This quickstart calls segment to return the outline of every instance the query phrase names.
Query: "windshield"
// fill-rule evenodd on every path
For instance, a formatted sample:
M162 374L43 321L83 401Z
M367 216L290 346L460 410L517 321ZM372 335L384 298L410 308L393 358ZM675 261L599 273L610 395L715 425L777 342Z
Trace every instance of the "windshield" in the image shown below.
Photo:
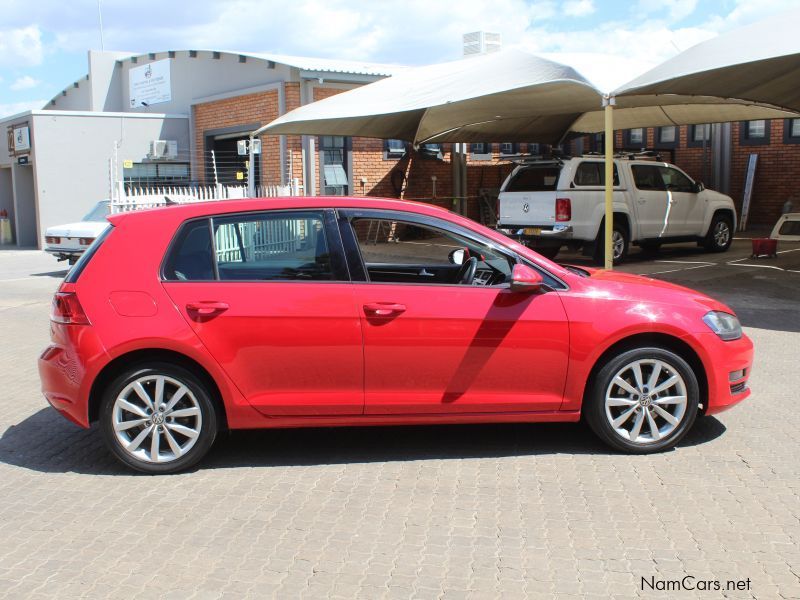
M83 217L82 221L93 222L102 222L109 214L109 200L104 200L97 203L90 212Z

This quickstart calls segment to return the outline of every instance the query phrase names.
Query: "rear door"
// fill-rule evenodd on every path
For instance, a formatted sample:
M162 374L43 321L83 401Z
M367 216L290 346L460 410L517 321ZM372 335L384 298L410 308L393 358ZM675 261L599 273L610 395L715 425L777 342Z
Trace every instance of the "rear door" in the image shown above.
M555 206L556 192L562 165L558 163L545 163L547 164L525 166L518 168L510 177L499 197L499 226L552 226L555 222ZM528 232L533 235L539 232Z
M361 330L333 211L323 210L298 210L294 211L272 211L217 217L187 223L179 234L163 270L164 288L196 334L251 404L266 415L328 415L361 414L363 410L363 356Z
M634 164L630 166L636 190L634 190L636 217L638 224L640 239L653 239L665 236L667 232L667 224L669 216L669 205L666 187L660 171L661 167L656 164Z

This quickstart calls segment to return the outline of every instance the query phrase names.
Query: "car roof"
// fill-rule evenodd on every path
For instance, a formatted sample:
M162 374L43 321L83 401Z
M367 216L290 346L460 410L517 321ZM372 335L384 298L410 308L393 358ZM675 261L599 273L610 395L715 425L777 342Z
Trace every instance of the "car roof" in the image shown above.
M337 208L378 209L413 212L433 216L458 216L448 210L428 203L386 198L333 196L303 196L301 197L274 197L193 202L145 209L141 209L109 215L108 220L115 224L127 219L159 219L169 216L171 220L184 220L198 217L259 211L264 210Z

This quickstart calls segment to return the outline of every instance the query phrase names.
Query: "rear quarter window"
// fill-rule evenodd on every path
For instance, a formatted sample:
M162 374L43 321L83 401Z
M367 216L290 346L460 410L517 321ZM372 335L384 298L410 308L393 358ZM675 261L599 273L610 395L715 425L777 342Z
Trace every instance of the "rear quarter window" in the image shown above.
M207 281L215 279L209 223L207 219L203 219L186 223L179 232L168 254L163 271L164 279L170 281Z
M579 164L573 181L575 185L580 187L585 186L605 186L605 164L601 162L586 161ZM613 166L613 185L619 185L619 177L616 163Z
M556 191L561 168L560 166L550 166L548 167L526 167L522 168L513 175L504 191L509 192L521 192L552 191Z

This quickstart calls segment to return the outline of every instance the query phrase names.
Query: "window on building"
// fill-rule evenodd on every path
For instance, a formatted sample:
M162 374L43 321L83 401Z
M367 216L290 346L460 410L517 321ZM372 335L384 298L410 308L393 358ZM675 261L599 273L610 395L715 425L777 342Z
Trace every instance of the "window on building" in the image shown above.
M711 126L708 123L703 125L693 125L691 129L691 137L692 141L697 142L709 141L710 137Z
M385 140L384 146L385 156L386 159L398 159L403 157L406 152L406 143L404 140L392 139Z
M528 153L532 155L538 155L541 153L540 144L538 143L528 143L527 148Z
M791 144L800 144L800 118L796 118L794 119L786 119L784 122L784 143Z
M675 143L676 139L676 126L668 126L659 128L659 141L662 143Z
M629 141L630 145L635 146L641 147L645 144L644 133L644 129L642 128L629 129Z
M765 145L769 143L770 131L770 121L766 120L753 120L740 123L740 143L744 145Z
M508 156L517 154L518 152L516 143L499 143L499 151L501 156Z
M342 136L320 136L320 159L322 174L322 195L347 195L349 191L348 166L348 139Z
M166 185L171 184L184 185L190 183L190 167L188 163L133 163L130 168L123 168L124 183L132 185Z
M492 159L492 148L490 143L470 143L470 158L473 160L488 160Z

